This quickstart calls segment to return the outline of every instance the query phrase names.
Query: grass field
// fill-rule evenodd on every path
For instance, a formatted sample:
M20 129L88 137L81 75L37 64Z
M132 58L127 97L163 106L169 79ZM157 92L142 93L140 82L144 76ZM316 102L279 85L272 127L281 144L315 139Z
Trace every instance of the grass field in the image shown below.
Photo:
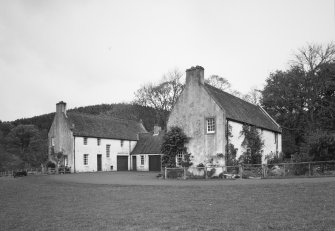
M133 178L130 172L125 175L101 174L74 174L66 176L32 176L16 179L4 177L0 178L0 230L335 230L335 178L292 179L280 180L271 180L209 181L189 181L157 180L151 175L138 175ZM129 184L124 183L129 179ZM133 182L130 180L139 178Z

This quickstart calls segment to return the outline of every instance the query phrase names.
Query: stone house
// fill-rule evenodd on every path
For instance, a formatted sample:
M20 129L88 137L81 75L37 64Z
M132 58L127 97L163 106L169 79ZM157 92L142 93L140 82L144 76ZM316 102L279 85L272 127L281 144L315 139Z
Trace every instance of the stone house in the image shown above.
M61 165L71 167L71 172L113 171L132 170L132 160L130 156L139 139L139 134L147 132L145 128L141 122L113 118L105 116L101 116L89 115L80 113L66 112L66 103L60 102L56 104L56 113L52 124L48 134L49 146L49 159L55 162L51 155L52 151L56 153L61 151L63 154L61 161Z
M259 130L264 143L262 163L266 162L265 156L274 153L281 152L281 128L260 106L254 105L205 83L204 82L204 67L197 66L186 70L186 82L185 87L170 114L167 125L168 129L173 126L177 126L182 128L187 136L191 138L187 146L188 152L192 154L194 165L205 164L212 158L220 154L226 155L226 146L228 142L232 143L237 149L237 158L241 155L244 150L241 144L244 138L240 134L243 124L256 126ZM227 132L227 128L231 128L232 137L228 139ZM224 157L219 164L225 165Z

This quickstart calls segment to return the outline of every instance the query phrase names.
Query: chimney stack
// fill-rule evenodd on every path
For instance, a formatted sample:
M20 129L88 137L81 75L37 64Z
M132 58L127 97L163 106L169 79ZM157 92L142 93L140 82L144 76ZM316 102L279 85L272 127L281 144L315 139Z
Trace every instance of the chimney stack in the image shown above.
M197 67L192 67L186 70L186 85L191 84L196 84L203 85L204 83L204 68L200 66L195 66Z
M152 135L159 135L160 130L161 132L161 127L156 125L154 127L154 134Z
M63 113L66 115L66 103L62 101L60 101L60 102L56 104L56 114L59 115Z

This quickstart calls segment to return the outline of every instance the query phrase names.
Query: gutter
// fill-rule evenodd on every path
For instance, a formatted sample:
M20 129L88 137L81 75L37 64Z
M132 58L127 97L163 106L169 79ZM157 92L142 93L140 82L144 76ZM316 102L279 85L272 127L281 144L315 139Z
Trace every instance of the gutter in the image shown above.
M74 138L74 145L73 146L74 148L73 152L74 156L74 173L76 173L76 170L75 159L76 161L75 156L75 138L77 137L73 136Z

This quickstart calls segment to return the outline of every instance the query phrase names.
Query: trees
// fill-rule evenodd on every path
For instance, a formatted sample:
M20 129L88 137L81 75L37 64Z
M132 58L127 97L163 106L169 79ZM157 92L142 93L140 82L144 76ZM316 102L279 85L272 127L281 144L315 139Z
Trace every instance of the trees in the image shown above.
M47 159L47 145L46 141L42 139L39 130L33 125L19 125L12 129L6 137L5 140L6 146L6 150L10 153L18 156L25 162L33 167L37 167Z
M269 77L266 81L266 85L262 93L262 97L261 104L268 112L283 128L283 150L288 158L291 154L303 152L308 153L309 145L308 137L318 129L329 131L335 129L335 123L334 119L335 113L335 45L331 43L326 46L316 45L308 45L307 47L299 49L289 69L285 71L278 71L271 73Z
M231 89L231 85L228 80L223 77L221 77L217 75L211 75L209 78L205 79L205 83L206 83L212 86L222 90L223 91L230 91Z
M242 147L243 147L247 150L241 155L239 160L244 164L261 164L262 162L262 149L264 145L264 141L261 138L261 136L259 130L254 126L250 126L245 124L242 128L240 135L244 137L244 139L242 143Z
M187 144L189 140L189 139L182 130L181 128L177 127L171 127L170 131L169 131L164 135L163 142L161 149L161 150L163 154L162 161L162 165L166 167L176 167L176 156L179 152L180 153L186 154L186 158L184 158L184 161L183 166L188 167L191 165L190 154L187 153L186 143Z
M180 80L183 75L178 69L174 69L163 76L162 80L157 86L152 83L143 86L135 92L135 98L134 103L140 105L144 106L148 106L157 109L157 119L156 123L160 124L162 127L166 127L167 114L166 112L171 110L183 89L183 84L181 84Z

